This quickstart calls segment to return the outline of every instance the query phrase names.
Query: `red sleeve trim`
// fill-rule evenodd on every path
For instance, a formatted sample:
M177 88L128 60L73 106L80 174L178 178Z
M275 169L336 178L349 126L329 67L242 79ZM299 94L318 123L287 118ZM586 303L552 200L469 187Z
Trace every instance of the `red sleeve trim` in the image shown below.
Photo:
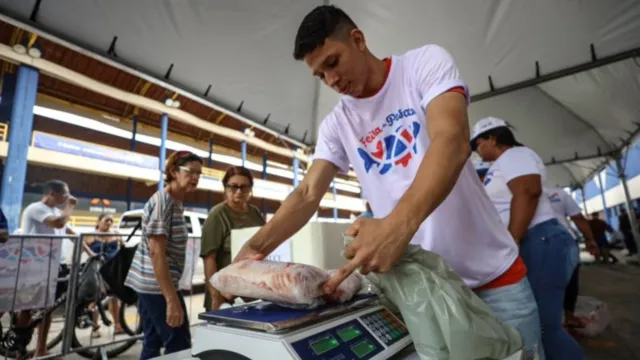
M463 94L466 98L466 91L464 87L455 87L445 91L448 92L455 92Z

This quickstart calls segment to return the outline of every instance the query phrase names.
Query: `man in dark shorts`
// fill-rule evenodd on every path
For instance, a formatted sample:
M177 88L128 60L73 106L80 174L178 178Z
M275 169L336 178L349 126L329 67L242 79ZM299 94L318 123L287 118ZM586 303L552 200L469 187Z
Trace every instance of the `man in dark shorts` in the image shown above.
M601 255L599 260L605 264L616 264L619 260L611 253L610 248L611 248L606 236L606 232L613 233L613 230L610 225L606 222L599 218L599 213L596 212L591 214L591 218L589 222L590 227Z

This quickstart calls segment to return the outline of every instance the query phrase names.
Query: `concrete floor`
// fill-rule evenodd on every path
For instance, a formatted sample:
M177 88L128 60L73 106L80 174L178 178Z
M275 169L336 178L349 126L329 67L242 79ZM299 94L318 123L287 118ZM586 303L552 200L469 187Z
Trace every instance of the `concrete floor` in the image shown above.
M584 266L581 270L581 294L595 297L606 302L610 313L611 325L603 335L597 338L580 340L590 360L635 360L640 358L640 268L630 265L618 264L609 266L596 265Z
M583 265L581 271L581 295L592 296L607 302L611 318L611 325L602 336L596 338L580 339L589 360L640 360L640 268L630 265L619 264L610 266L596 265ZM190 317L193 323L197 322L196 314L202 311L202 295L197 295L189 299L187 304L192 300L191 313ZM133 360L138 358L141 345L140 341L132 348L118 357L118 359ZM66 357L71 360L83 359L76 354ZM94 341L94 345L107 339L99 341ZM131 314L132 319L136 317Z

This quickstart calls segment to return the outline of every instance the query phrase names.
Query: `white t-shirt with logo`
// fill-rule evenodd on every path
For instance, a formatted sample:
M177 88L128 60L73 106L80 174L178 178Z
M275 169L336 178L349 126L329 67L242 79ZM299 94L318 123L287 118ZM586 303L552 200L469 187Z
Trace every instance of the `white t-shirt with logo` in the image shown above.
M460 87L466 88L450 55L441 46L427 45L398 56L393 56L389 75L382 89L370 98L360 99L344 96L321 124L314 158L330 161L346 173L352 163L367 200L377 218L385 217L392 211L413 181L430 143L425 116L425 108L433 98L453 88ZM518 252L516 244L500 220L490 200L484 191L472 163L467 161L452 191L444 201L421 225L412 242L443 257L471 288L486 284L504 273L517 260Z
M504 224L508 227L510 219L511 203L513 197L508 185L510 181L518 177L534 174L540 175L543 185L546 180L546 172L544 164L540 158L535 152L528 148L523 146L517 146L506 150L492 165L486 175L484 181L485 190L493 202ZM537 208L533 218L529 224L529 228L548 220L555 218L555 214L552 209L549 199L544 195L540 196Z
M554 213L559 222L572 234L571 228L567 219L569 217L578 215L582 213L581 209L575 201L567 192L560 188L549 188L543 190L550 203Z

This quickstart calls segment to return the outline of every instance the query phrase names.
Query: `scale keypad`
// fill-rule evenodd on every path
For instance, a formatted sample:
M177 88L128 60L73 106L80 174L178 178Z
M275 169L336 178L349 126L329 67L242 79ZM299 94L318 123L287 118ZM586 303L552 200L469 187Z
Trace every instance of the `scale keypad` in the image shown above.
M408 332L406 328L396 317L386 310L381 310L365 315L360 318L364 325L368 327L374 335L382 341L387 347L398 341L408 335Z

